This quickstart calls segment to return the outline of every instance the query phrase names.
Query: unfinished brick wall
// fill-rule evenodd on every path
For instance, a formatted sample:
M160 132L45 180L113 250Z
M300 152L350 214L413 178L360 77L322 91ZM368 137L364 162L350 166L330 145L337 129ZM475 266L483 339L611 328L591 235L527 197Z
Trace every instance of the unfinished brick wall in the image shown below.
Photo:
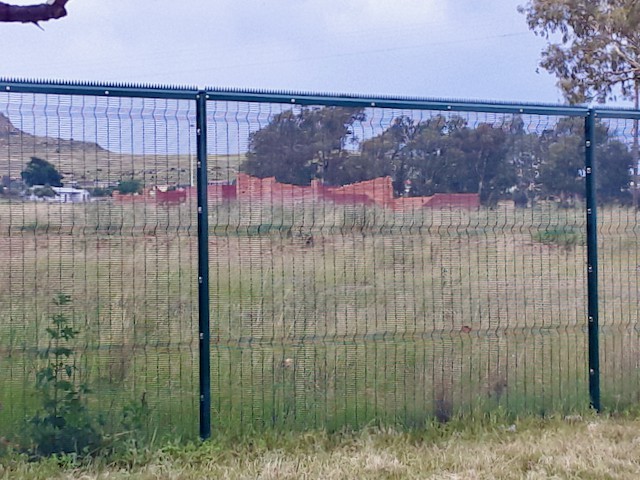
M392 207L394 211L403 212L409 212L422 209L425 205L425 203L430 197L402 197L400 198L394 198L393 200Z
M243 173L239 173L236 180L236 191L237 199L243 202L267 202L288 205L303 202L312 202L317 199L313 186L308 187L279 183L274 177L260 178L254 177Z
M115 190L112 194L113 201L117 203L156 203L166 205L177 205L186 202L191 193L188 189L184 188L173 190L168 190L164 191L156 188L152 188L144 191L138 194L121 194ZM195 193L195 187L193 190Z
M356 203L375 204L384 208L390 206L394 199L392 181L391 177L386 176L353 184L336 187L325 187L317 183L317 187L323 192L324 198L342 204L351 204Z
M237 197L237 190L236 185L222 184L209 184L207 190L207 195L209 203L221 203L227 201L235 200ZM197 198L197 187L185 187L188 197Z
M178 204L186 202L187 198L187 193L185 189L175 189L177 190L161 191L156 191L156 202L162 204Z
M115 190L112 194L112 198L114 202L119 203L140 203L155 202L155 196L152 196L150 191L145 191L140 194L121 194Z
M312 181L310 186L299 186L277 182L274 177L262 178L255 177L239 172L235 185L217 184L209 185L207 195L209 202L216 203L237 200L245 204L267 203L291 206L298 203L329 202L341 205L376 205L382 208L389 208L399 212L408 212L424 208L451 208L474 209L480 206L479 194L440 193L427 197L405 197L395 198L391 179L389 176L337 187L326 186L316 180ZM187 187L172 191L150 190L138 195L124 195L114 192L113 197L116 202L153 201L163 204L176 204L184 202L187 198L196 196L196 187Z

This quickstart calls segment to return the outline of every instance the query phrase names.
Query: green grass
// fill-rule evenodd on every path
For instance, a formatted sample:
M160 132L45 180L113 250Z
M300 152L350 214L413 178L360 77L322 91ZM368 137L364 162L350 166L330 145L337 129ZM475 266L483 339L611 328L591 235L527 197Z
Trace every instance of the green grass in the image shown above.
M423 211L403 215L375 208L333 207L327 204L282 208L234 203L210 206L212 422L215 433L319 429L328 431L389 425L420 428L438 418L500 410L545 415L587 409L586 279L583 212L543 205L531 210ZM0 243L6 275L0 277L0 430L8 437L38 404L32 393L35 351L46 347L45 329L51 295L61 291L73 297L73 319L83 332L79 339L82 373L95 390L91 407L115 421L124 404L146 395L151 407L150 436L157 438L194 438L197 434L198 382L196 211L190 203L170 209L149 205L39 205L28 203L4 203L0 205ZM635 211L615 208L600 211L603 397L607 408L622 409L638 401L640 349L635 324L639 314L637 266L640 262Z
M636 479L640 474L637 458L638 430L640 423L635 417L595 417L589 414L547 418L533 417L512 418L502 412L491 415L455 419L445 425L432 423L421 429L411 431L372 427L353 432L347 431L331 434L321 431L301 433L286 432L228 436L217 436L207 443L156 443L146 448L129 448L115 454L82 461L67 457L32 462L12 453L0 465L0 478L25 480L87 478L144 479L243 478L286 479L306 478L331 479L437 479L448 478L471 479L571 478L590 479Z
M536 241L548 245L555 245L569 250L578 245L586 245L585 233L572 226L564 226L556 227L549 227L543 230L537 231L532 234L532 238Z

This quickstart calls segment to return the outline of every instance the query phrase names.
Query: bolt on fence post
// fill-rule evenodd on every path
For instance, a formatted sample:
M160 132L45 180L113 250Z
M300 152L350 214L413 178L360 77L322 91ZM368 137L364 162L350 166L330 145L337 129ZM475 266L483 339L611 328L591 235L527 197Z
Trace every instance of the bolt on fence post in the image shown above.
M201 439L205 440L211 436L211 392L210 369L210 310L209 287L209 238L207 185L208 187L207 168L207 128L206 110L207 94L201 90L196 97L197 166L196 170L197 188L197 216L198 238L198 305L199 339L199 430Z
M600 374L599 357L599 324L598 269L597 220L597 194L595 157L596 145L596 112L590 108L585 121L585 164L586 186L586 209L587 217L586 221L587 235L587 277L588 299L588 346L589 390L591 407L599 413L601 409Z

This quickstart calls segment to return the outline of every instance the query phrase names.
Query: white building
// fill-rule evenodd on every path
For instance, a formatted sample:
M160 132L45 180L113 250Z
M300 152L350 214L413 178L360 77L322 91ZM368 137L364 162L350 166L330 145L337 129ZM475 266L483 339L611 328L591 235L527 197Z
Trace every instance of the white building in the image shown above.
M79 189L74 187L55 187L33 186L31 191L41 188L50 188L55 192L55 196L38 196L33 193L30 193L29 200L36 201L41 201L55 203L82 203L90 201L90 195L88 191L83 189Z

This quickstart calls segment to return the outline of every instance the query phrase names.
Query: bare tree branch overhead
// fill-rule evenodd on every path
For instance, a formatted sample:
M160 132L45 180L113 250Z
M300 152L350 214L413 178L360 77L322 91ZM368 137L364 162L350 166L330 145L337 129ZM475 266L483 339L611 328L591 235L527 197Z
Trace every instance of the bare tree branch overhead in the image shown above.
M61 18L66 16L67 12L65 6L69 0L49 0L46 2L34 5L22 6L14 5L3 2L0 2L0 22L10 22L33 23L38 24L38 22Z

